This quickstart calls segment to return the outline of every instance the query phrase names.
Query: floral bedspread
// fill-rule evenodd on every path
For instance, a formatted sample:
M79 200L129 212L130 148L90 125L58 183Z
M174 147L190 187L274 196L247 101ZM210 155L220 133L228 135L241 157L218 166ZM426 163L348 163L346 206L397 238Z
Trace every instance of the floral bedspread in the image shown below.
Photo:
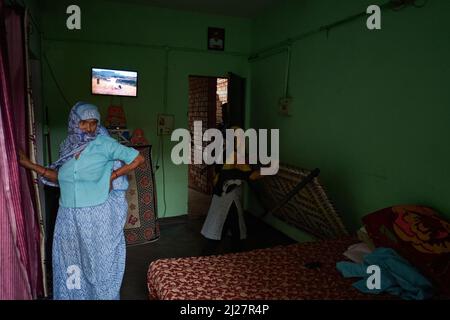
M263 300L336 299L363 299L386 298L382 296L364 294L352 287L353 279L344 279L336 269L336 262L346 260L342 253L350 246L358 241L348 238L343 239L304 243L255 250L247 252L214 256L165 259L156 260L150 264L147 276L147 283L150 299L169 300Z

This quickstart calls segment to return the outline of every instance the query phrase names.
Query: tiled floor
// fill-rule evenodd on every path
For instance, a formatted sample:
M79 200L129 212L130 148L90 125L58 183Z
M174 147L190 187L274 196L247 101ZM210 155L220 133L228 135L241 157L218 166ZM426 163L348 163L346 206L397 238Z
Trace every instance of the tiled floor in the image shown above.
M127 248L127 259L126 268L121 293L121 299L147 299L146 275L149 264L154 260L162 258L195 256L200 255L204 242L203 238L200 232L203 222L202 218L193 219L186 216L181 217L160 219L160 224L161 236L157 241L147 244ZM276 245L289 244L294 242L294 241L251 215L247 215L246 220L248 235L244 245L245 250L268 247ZM221 252L225 253L229 251L229 239L222 240Z
M188 199L188 213L189 217L205 217L208 211L211 201L212 195L205 194L201 192L195 190L191 188L189 188Z

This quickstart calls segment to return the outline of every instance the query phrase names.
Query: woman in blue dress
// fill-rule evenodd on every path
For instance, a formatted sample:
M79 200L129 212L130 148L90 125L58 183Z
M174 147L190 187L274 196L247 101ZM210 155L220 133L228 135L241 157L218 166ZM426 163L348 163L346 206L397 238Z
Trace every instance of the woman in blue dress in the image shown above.
M100 115L96 106L79 101L72 109L69 116L68 136L60 146L60 158L48 168L33 163L20 151L20 165L39 173L42 183L60 187L61 194L54 234L52 258L53 272L53 296L57 301L62 299L91 300L101 299L112 300L120 299L120 290L125 267L125 240L123 230L126 221L128 205L125 196L128 185L126 174L144 162L144 158L137 150L122 145L108 135L107 130L100 125Z

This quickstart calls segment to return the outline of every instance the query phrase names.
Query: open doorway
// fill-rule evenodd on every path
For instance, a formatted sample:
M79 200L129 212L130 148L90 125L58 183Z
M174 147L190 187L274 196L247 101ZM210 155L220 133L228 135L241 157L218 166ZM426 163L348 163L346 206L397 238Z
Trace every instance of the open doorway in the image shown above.
M194 121L202 121L202 133L209 128L220 128L223 124L222 108L224 104L228 105L229 120L232 124L244 128L245 103L245 79L233 73L228 73L228 77L189 76L189 106L188 110L189 128L191 133L192 149L192 160L193 158L195 145L202 145L203 147L209 142L203 142L202 135L194 136ZM212 196L213 182L214 176L213 167L202 164L189 164L188 186L189 190L188 195L188 216L191 218L203 217L207 215L208 210Z
M189 127L192 139L192 155L193 157L195 145L204 145L207 143L202 141L202 136L194 135L194 121L201 121L203 132L210 128L217 128L222 122L222 105L228 102L228 78L197 76L189 76L189 107L188 111ZM203 164L189 164L188 186L189 190L188 197L188 215L191 219L206 215L210 204L213 184L213 169Z

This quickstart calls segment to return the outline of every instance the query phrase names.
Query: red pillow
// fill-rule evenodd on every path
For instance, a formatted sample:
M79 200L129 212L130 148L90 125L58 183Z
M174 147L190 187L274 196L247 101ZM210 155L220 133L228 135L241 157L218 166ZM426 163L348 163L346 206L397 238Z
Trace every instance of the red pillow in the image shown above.
M393 249L400 255L406 259L413 265L437 287L444 294L450 294L450 223L445 220L436 213L433 209L422 206L412 206L396 206L383 209L367 215L362 220L369 235L377 247L388 247Z

